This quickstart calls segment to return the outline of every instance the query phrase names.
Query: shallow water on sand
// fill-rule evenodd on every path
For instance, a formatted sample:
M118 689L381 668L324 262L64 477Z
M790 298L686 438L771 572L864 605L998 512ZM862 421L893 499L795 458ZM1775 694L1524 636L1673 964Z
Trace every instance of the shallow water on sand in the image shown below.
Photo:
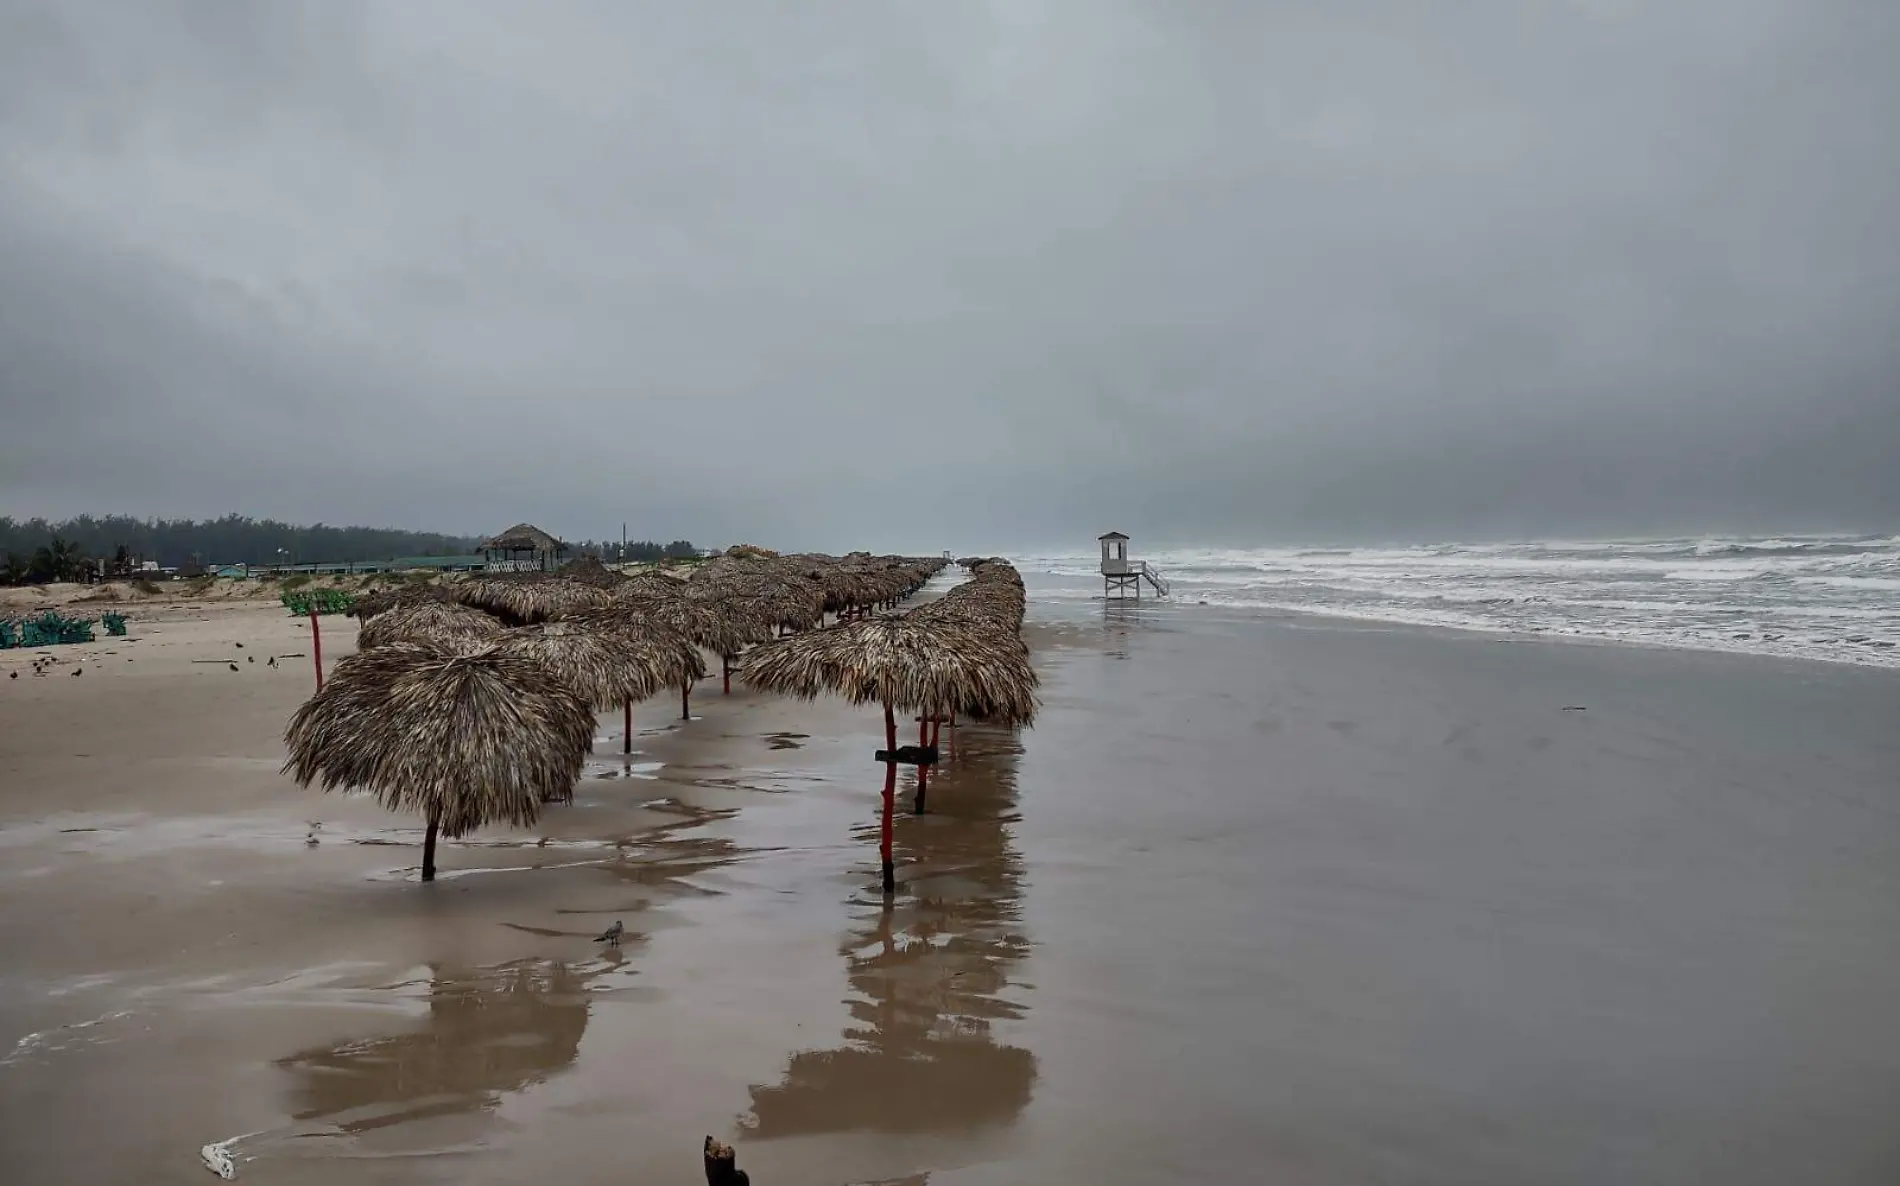
M896 821L901 890L889 905L876 892L876 721L842 708L705 699L704 720L641 739L646 778L586 779L549 845L451 846L444 867L516 871L397 885L411 851L347 845L349 885L317 891L359 915L358 934L310 936L212 976L136 967L8 971L12 988L68 989L44 1014L84 1021L0 1068L0 1153L32 1182L77 1163L83 1182L144 1165L143 1181L203 1181L196 1146L237 1134L240 1181L311 1183L694 1182L703 1134L733 1139L761 1183L1299 1182L1891 1182L1900 1167L1900 1029L1890 1023L1900 986L1900 800L1894 777L1900 681L1885 673L1722 656L1526 644L1170 610L1068 610L1029 629L1044 679L1045 715L1032 732L958 729L923 814ZM23 1144L84 1099L138 1155L62 1161ZM628 929L619 949L590 942L615 917ZM196 1091L168 1091L182 1067Z

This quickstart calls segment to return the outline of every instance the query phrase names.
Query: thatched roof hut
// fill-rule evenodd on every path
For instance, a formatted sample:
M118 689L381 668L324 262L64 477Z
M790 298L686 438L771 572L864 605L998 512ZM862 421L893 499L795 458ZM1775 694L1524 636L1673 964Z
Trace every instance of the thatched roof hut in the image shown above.
M522 571L551 571L557 565L559 556L567 551L567 545L548 533L530 524L520 523L483 541L480 545L489 568Z
M482 541L481 545L484 549L507 550L538 550L551 552L565 546L555 537L533 525L524 522L517 524L494 536Z
M426 643L455 639L477 642L499 638L503 632L502 624L491 615L458 603L428 599L411 601L378 614L363 625L358 637L359 651L396 643Z
M372 791L385 808L421 813L427 821L422 872L425 881L434 879L434 850L437 833L453 838L495 821L521 826L535 822L542 802L570 798L592 740L595 718L585 699L537 661L490 647L461 653L410 644L390 644L340 660L322 688L293 715L284 733L289 756L283 770L304 786L319 781L324 789L353 788Z

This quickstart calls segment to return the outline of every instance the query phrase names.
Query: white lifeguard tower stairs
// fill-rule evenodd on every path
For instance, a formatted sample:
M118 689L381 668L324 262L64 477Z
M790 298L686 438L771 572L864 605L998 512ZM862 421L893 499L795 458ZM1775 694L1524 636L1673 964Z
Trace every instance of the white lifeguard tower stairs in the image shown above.
M1158 598L1170 596L1170 584L1162 574L1144 561L1127 559L1127 546L1130 536L1112 531L1097 538L1101 547L1101 572L1104 578L1104 600L1141 600L1144 582Z

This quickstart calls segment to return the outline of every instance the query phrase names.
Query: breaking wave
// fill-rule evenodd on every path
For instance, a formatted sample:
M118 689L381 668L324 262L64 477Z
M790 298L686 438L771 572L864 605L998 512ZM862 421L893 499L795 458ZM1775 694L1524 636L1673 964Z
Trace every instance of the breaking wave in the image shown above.
M1797 536L1561 541L1483 545L1439 544L1398 548L1180 549L1141 555L1172 579L1176 613L1198 605L1500 632L1549 635L1900 667L1900 536ZM1102 596L1095 556L1012 556L1033 586L1032 599L1074 604Z

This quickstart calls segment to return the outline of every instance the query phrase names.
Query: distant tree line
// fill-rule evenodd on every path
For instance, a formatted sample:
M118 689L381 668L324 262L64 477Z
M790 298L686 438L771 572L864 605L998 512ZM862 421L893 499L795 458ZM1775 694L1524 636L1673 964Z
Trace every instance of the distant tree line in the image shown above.
M154 561L163 568L218 564L325 563L413 556L469 554L479 546L476 538L368 527L302 526L232 514L213 520L143 520L128 516L81 516L58 522L0 517L0 579L9 584L82 579L94 560L105 561L109 576L136 568L138 561Z
M646 540L628 543L623 550L620 541L589 541L569 544L579 553L596 555L608 563L621 559L632 562L652 562L667 558L696 558L700 550L688 540L677 540L664 544Z
M94 570L109 578L132 575L145 560L166 568L193 569L225 564L328 563L390 559L402 556L466 555L479 550L480 538L367 527L301 526L231 514L215 520L144 520L122 515L97 517L84 515L58 522L0 516L0 584L12 585L84 580ZM699 550L689 541L660 542L644 540L622 546L618 540L569 543L573 552L594 554L610 562L620 559L649 562L698 556Z

